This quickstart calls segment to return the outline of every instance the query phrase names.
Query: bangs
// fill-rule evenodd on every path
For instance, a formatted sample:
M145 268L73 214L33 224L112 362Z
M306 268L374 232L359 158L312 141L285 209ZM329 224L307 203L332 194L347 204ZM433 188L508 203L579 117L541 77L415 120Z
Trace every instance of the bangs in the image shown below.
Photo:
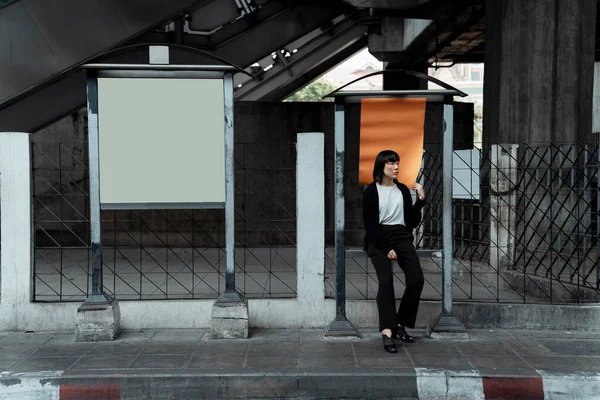
M381 160L387 163L399 162L400 160L399 156L396 152L389 150L387 151L382 152L381 156Z

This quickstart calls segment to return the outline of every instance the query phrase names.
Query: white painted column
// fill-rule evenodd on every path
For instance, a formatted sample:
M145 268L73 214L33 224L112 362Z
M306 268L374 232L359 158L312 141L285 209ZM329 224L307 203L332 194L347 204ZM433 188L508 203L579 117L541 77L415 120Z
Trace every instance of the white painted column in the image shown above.
M31 295L33 245L32 230L32 207L31 154L30 137L29 133L13 132L1 132L0 137L1 233L2 249L0 264L2 277L1 294L0 329L17 329L18 313L30 303Z
M325 193L324 134L311 132L297 134L296 206L297 246L296 262L297 268L297 294L295 299L249 299L249 322L252 327L271 328L289 328L293 327L324 328L335 316L335 301L325 299L324 280L325 258Z
M306 302L308 306L313 305L321 308L322 313L325 294L324 287L325 247L325 226L324 133L298 133L297 138L297 185L296 189L297 225L297 299L302 302Z
M593 93L592 126L592 133L600 134L600 62L595 62L594 65ZM593 140L593 138L590 139Z

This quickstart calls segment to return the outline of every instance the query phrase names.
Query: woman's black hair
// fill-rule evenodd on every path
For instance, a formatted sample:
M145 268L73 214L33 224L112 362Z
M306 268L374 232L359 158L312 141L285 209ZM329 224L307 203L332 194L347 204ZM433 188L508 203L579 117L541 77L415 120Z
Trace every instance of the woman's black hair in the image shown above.
M380 152L377 156L375 160L373 172L373 178L377 183L381 183L383 177L383 173L386 163L391 162L399 162L400 158L398 154L394 151L390 150L385 150Z

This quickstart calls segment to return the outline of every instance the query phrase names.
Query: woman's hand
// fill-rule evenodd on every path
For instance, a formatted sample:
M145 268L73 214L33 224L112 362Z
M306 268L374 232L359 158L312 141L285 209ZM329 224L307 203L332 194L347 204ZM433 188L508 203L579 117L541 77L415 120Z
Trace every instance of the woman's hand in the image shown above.
M394 250L392 250L388 253L387 258L388 258L393 261L397 260L397 256Z
M417 193L418 197L420 200L424 200L425 196L425 195L422 184L416 183L415 184L413 187L413 188Z

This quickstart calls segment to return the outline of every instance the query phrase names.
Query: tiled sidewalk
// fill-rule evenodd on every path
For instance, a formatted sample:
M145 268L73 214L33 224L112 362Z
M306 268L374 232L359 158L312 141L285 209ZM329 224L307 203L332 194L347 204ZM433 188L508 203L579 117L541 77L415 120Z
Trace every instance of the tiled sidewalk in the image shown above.
M575 389L600 391L600 343L597 332L526 331L512 330L470 330L471 339L457 341L428 339L416 332L417 343L400 345L398 355L383 352L380 334L373 329L361 329L363 337L359 339L326 339L321 330L254 330L248 340L211 340L207 330L149 330L125 331L113 342L75 343L73 333L0 333L0 379L0 399L7 399L6 394L14 395L15 386L5 385L10 379L55 379L47 388L65 386L65 379L75 379L80 387L86 387L87 381L106 382L119 378L119 396L102 398L146 398L141 395L122 397L128 383L132 391L148 386L122 377L134 377L162 383L160 389L171 388L176 391L181 377L188 377L185 386L223 398L308 397L348 395L350 388L360 398L387 398L386 394L394 393L406 398L426 398L427 391L437 391L435 385L446 384L438 390L450 394L452 389L472 393L472 398L488 398L490 379L502 386L503 379L521 378L537 387L534 391L546 390L546 377L571 379ZM586 398L585 392L568 394L554 398ZM585 388L572 377L585 380ZM210 392L211 388L221 387L222 391Z

